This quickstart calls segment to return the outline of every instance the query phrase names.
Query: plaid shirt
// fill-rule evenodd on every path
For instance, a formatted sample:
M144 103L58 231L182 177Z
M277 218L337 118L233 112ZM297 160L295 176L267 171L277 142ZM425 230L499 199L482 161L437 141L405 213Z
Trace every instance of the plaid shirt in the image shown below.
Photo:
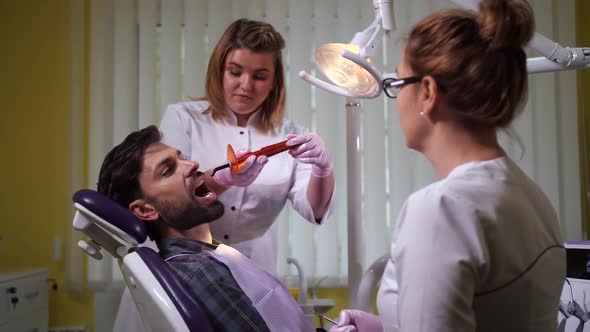
M158 243L161 256L165 259L172 258L166 262L194 294L209 318L215 331L270 331L265 322L251 301L238 285L227 266L206 253L205 250L215 251L216 246L192 240L173 238L163 238Z

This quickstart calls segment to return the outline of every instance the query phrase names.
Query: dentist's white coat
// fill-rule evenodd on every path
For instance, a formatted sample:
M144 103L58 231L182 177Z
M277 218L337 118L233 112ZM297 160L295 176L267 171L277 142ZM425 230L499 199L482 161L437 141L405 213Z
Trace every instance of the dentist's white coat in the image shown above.
M547 197L510 158L504 157L488 161L466 163L456 168L445 178L411 195L401 210L391 250L391 258L386 267L378 295L378 309L386 331L436 332L487 331L555 331L558 303L565 276L565 249L558 247L562 242L557 216ZM545 252L535 265L534 261Z
M326 213L321 220L316 223L311 207L307 199L307 187L311 172L311 165L298 162L286 152L271 157L256 180L249 187L232 187L219 196L219 200L225 205L225 212L222 218L211 223L211 231L214 238L237 249L269 272L275 273L277 260L277 228L272 226L287 201L291 201L293 208L304 218L314 224L322 224L332 213L334 201L333 195ZM220 165L226 161L227 144L231 144L235 151L246 147L254 151L263 147L285 140L288 133L303 134L304 129L287 120L273 133L266 134L261 132L252 125L253 120L260 114L253 114L245 128L237 126L237 119L230 111L231 121L218 122L213 120L210 114L204 113L209 104L204 101L178 103L168 106L161 123L160 128L163 134L163 142L179 150L190 159L198 160L201 170L207 170Z

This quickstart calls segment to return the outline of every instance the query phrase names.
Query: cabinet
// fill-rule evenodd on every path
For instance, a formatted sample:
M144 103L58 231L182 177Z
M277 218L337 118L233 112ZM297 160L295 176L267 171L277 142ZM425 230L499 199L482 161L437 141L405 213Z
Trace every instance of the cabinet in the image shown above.
M48 328L48 290L47 281L48 275L47 270L40 269L30 270L0 270L0 332L47 332Z

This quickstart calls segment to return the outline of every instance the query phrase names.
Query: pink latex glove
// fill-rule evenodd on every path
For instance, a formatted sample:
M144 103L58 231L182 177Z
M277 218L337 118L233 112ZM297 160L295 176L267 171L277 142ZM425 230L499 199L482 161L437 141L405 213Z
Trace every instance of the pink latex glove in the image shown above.
M331 328L329 332L383 332L383 327L380 319L376 316L372 314L359 310L346 309L341 311L339 317L339 324Z
M301 144L300 146L289 150L289 154L301 162L305 163L312 164L312 170L311 174L317 177L328 177L332 172L332 163L330 154L321 137L314 133L306 133L302 135L287 134L288 140L286 144L290 146Z
M213 179L220 185L226 188L233 186L244 187L249 186L257 178L264 166L268 161L268 157L264 156L260 156L257 158L253 155L246 159L244 168L235 173L232 173L229 168L222 169L214 174ZM251 151L248 149L241 149L236 152L236 157L238 158Z

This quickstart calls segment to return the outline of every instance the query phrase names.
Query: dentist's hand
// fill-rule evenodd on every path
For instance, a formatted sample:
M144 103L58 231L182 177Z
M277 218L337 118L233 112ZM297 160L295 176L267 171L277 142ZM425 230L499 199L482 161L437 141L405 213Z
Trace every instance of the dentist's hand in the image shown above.
M301 162L304 163L312 164L312 170L311 174L317 177L328 177L332 172L333 168L330 154L321 137L314 133L308 133L301 135L287 134L288 139L287 144L289 146L300 144L299 146L289 150L289 154Z
M339 317L339 324L331 328L329 332L383 332L383 327L381 322L379 318L375 315L359 310L355 310L347 309L341 311Z
M257 158L253 155L247 158L242 169L235 173L232 173L229 168L218 171L214 174L213 179L220 185L226 188L233 186L244 187L249 186L257 178L264 166L268 161L267 156L260 156ZM250 152L249 149L242 149L237 151L236 156L238 158L247 153Z

